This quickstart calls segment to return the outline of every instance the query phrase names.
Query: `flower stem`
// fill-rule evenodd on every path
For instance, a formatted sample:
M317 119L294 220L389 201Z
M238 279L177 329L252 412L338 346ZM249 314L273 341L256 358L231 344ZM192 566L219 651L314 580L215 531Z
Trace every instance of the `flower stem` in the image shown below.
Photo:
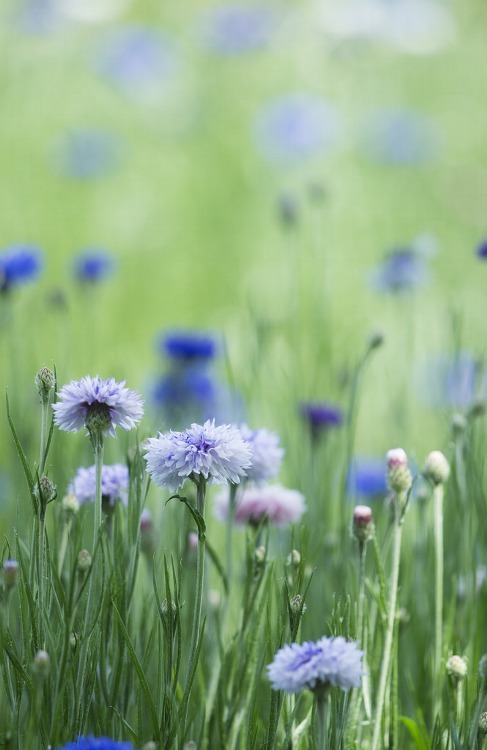
M435 700L434 717L437 715L440 708L441 698L441 681L442 637L443 589L443 497L444 492L443 485L440 483L435 485L434 492L434 525L436 565L435 574L435 659L434 663L436 695Z
M382 723L382 716L384 707L387 683L389 674L394 632L400 560L404 499L402 493L395 497L394 506L394 526L392 570L390 584L388 610L388 619L380 675L373 736L371 750L378 750L380 739Z
M316 723L317 745L316 743L317 750L327 750L328 746L327 710L328 706L328 688L324 688L316 691Z
M227 519L226 538L226 574L229 585L229 590L230 592L231 585L233 562L233 526L235 518L237 485L232 482L229 487L229 502Z
M104 444L102 439L96 445L94 453L95 453L95 473L96 481L95 498L94 521L94 531L93 550L95 550L102 522L102 474L103 462Z
M45 467L46 451L48 432L49 410L49 400L41 402L41 425L40 448L39 466L38 473L39 477L43 476Z

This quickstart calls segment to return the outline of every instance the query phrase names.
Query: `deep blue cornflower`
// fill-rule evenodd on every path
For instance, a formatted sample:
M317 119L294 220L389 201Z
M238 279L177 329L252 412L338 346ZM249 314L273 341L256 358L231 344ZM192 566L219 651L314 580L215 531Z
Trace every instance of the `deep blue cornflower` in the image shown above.
M121 92L136 100L145 99L158 93L167 81L172 79L179 67L175 44L168 35L150 28L135 26L115 30L105 39L103 47L98 51L96 67L100 75L117 87Z
M197 481L202 478L211 483L222 484L229 482L237 484L246 476L246 469L251 466L251 451L249 445L244 440L239 430L229 425L215 425L214 421L209 420L202 425L192 424L190 428L180 432L170 431L148 440L146 454L147 470L155 484L176 491L188 478Z
M335 638L322 637L318 642L306 642L300 645L296 643L286 645L277 652L272 663L267 666L268 675L274 690L283 690L289 694L297 693L306 688L312 690L328 686L338 686L344 690L354 687L359 687L363 673L362 662L363 651L359 650L356 643L346 641L344 637L340 636Z
M347 479L347 489L352 498L374 500L372 499L386 496L388 491L383 458L372 458L356 457L349 468Z
M422 164L432 161L437 155L439 144L439 137L434 123L421 113L407 110L389 110L385 109L377 112L369 118L364 130L364 149L368 156L377 161L397 165L415 165Z
M331 428L340 426L343 421L343 411L337 406L329 403L321 402L308 402L301 404L299 411L301 415L308 424L312 439L315 440L319 438L322 433Z
M58 139L53 150L53 158L56 168L63 176L84 180L94 179L105 176L114 170L119 164L121 152L120 142L113 134L106 131L87 128L80 128L63 133Z
M162 336L160 340L160 348L171 360L187 364L197 361L207 361L213 359L216 353L217 347L214 339L207 334L188 331L175 331Z
M83 283L94 284L106 278L112 271L114 267L114 258L102 250L92 249L84 251L77 255L74 261L74 273L77 280Z
M275 163L289 163L327 152L334 146L338 132L338 118L334 107L322 98L309 94L290 94L274 100L265 105L257 115L254 125L254 137L257 148L264 158Z
M133 750L132 744L127 742L119 742L106 737L100 737L88 736L86 737L79 737L75 742L70 742L57 750Z
M274 18L269 8L263 7L256 4L234 4L230 3L213 8L205 13L202 20L202 33L204 45L212 52L223 55L236 55L258 49L267 44L274 27Z
M477 256L478 257L483 260L487 258L487 239L484 239L479 245L476 252Z
M39 275L42 264L40 251L36 248L26 245L13 245L8 247L0 253L0 292L8 292L11 288L34 279Z

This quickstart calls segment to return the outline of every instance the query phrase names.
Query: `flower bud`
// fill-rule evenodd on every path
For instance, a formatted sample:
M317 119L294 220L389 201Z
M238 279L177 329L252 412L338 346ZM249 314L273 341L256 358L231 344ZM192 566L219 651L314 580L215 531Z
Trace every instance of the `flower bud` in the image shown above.
M46 476L42 476L39 480L39 482L37 490L40 495L41 504L44 509L47 505L57 497L57 488L55 484Z
M456 435L460 435L464 433L467 427L467 421L464 415L460 413L455 413L452 417L450 422L452 431Z
M424 467L424 475L436 485L443 484L448 480L450 473L450 466L445 456L439 451L431 451L426 459Z
M77 633L73 631L73 632L70 633L69 639L69 643L72 650L74 651L76 650L78 645L79 637Z
M296 615L297 614L304 614L307 609L307 605L303 603L303 599L301 595L297 594L290 600L290 604L291 612Z
M6 589L8 591L13 588L16 584L18 579L19 573L19 564L16 560L8 558L3 565L3 582Z
M359 505L355 507L353 515L353 534L360 542L364 542L371 538L374 532L374 526L372 513L372 509L368 506Z
M480 680L487 686L487 654L485 654L479 659L478 671Z
M286 565L289 567L298 567L301 563L301 555L299 551L294 548L288 555L286 559Z
M174 619L177 613L178 609L176 603L171 599L171 607L169 607L169 603L167 598L162 601L160 609L161 613L164 618L169 618L171 615Z
M77 568L80 573L84 573L88 572L91 567L92 563L92 558L90 554L87 550L82 550L78 553L77 562Z
M372 350L379 348L383 345L385 338L383 331L377 330L372 333L369 338L369 349Z
M197 745L195 741L191 740L187 742L186 742L183 747L183 750L197 750Z
M157 745L154 741L150 741L146 743L145 743L142 750L157 750Z
M264 546L260 546L255 549L254 554L254 560L257 565L260 565L264 564L266 557L266 549Z
M389 450L386 456L388 469L387 476L388 486L396 493L402 493L408 490L412 483L412 477L409 469L407 455L403 449L398 448Z
M35 655L33 663L33 669L34 673L40 677L46 677L50 670L50 657L48 653L44 650L39 650Z
M50 393L54 389L56 380L53 371L47 367L42 367L35 376L34 383L43 404L47 404L49 400Z
M474 419L480 417L484 415L486 410L486 404L484 400L479 398L474 401L471 407L468 414L470 418Z
M467 673L467 664L466 660L462 657L457 655L453 655L446 661L446 668L447 674L451 676L454 680L458 682L463 679L464 679Z
M217 610L220 606L221 602L221 595L219 591L214 589L210 589L208 593L208 602L210 606L213 610Z
M484 735L486 735L487 733L487 712L482 712L479 718L478 725L479 732Z
M67 516L72 516L76 515L79 511L79 503L74 493L69 493L63 497L62 503L62 507Z

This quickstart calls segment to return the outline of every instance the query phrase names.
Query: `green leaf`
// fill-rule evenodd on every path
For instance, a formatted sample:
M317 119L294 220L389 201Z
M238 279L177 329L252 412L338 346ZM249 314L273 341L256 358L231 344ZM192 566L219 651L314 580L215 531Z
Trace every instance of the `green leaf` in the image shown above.
M11 418L9 405L8 394L6 394L6 405L7 417L14 441L24 472L25 477L29 488L30 495L32 500L34 513L37 514L38 510L38 502L35 491L35 482L24 451L17 434L15 427Z
M400 716L399 719L408 730L410 735L414 742L417 750L428 750L429 744L428 740L421 731L417 723L412 719L408 717L404 716Z
M206 538L206 526L204 518L194 505L185 497L178 494L175 494L168 498L166 505L170 500L174 499L178 499L185 504L193 517L197 525L198 531L198 536L200 541L205 540Z

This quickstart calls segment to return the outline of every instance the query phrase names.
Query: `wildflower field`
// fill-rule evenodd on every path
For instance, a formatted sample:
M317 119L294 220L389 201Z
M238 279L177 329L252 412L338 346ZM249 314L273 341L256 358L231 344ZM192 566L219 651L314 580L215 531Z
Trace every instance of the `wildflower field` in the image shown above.
M0 15L0 747L9 750L430 750L479 750L487 746L487 506L486 445L487 354L484 313L487 270L485 51L487 8L481 0L291 0L159 3L151 0L2 0Z

